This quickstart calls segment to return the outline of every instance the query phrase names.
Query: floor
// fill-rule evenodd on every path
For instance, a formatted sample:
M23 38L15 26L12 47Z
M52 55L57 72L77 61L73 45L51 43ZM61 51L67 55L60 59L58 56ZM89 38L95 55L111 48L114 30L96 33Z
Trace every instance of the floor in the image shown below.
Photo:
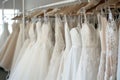
M6 77L8 73L6 72L1 68L0 69L0 80L6 80Z

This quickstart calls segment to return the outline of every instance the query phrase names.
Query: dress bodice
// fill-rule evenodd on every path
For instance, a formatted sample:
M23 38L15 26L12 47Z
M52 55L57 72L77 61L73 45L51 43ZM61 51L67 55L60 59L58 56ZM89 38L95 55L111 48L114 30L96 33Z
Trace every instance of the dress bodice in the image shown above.
M42 23L40 21L36 23L36 26L37 38L38 41L41 40L41 35Z
M72 45L76 45L81 46L81 43L79 31L75 28L72 28L70 32L71 35Z
M82 41L83 45L81 46L86 47L94 47L100 45L98 40L98 36L96 35L98 35L94 27L93 26L93 25L85 23L83 23L82 26L81 33L82 37Z
M56 19L55 28L55 41L56 45L60 47L61 48L63 48L64 42L64 27L62 23L60 18L57 17ZM61 51L61 50L60 49L60 51Z
M53 37L52 32L52 28L50 22L44 22L42 25L42 41L45 42L50 41Z
M36 40L35 29L35 24L33 23L32 22L29 30L29 34L30 40Z

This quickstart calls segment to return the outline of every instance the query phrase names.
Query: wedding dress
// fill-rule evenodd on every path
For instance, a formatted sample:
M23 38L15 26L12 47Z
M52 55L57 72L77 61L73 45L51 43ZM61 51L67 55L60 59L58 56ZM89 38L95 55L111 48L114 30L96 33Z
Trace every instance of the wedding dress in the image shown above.
M37 55L37 58L36 55L35 56L36 52L34 52L33 48L34 46L32 45L34 45L36 41L36 37L35 28L36 28L34 23L32 23L30 27L29 33L30 41L29 45L28 46L22 55L21 60L20 58L19 64L18 62L15 68L13 73L11 74L10 75L9 79L7 80L40 80L35 78L38 78L34 75L38 75L38 73L35 73L39 71L38 69L37 71L35 67L38 67L36 63L39 63L36 61L40 61L38 60L39 58L38 57L41 55Z
M105 76L104 80L116 80L116 79L117 75L116 77L117 73L117 66L118 52L118 32L117 27L115 21L112 21L107 24L106 33L106 67Z
M45 78L46 78L49 66L51 57L53 52L53 47L54 49L53 44L52 38L53 39L54 38L53 35L53 31L51 30L53 30L51 25L49 21L47 21L43 23L42 28L42 37L39 38L42 40L39 51L40 53L40 57L39 55L40 60L39 61L40 65L39 70L40 70L40 74L38 76L41 78L38 80L45 80Z
M104 80L105 72L106 56L106 34L105 36L106 32L105 34L107 23L107 21L105 17L100 16L100 22L101 22L99 27L102 29L100 29L100 33L101 47L101 55L100 62L99 69L97 77L97 80Z
M12 28L13 26L13 31L11 35L10 34L11 38L7 46L7 48L3 49L2 53L3 51L2 55L3 54L0 64L0 66L6 70L7 71L9 71L11 67L12 63L12 61L15 49L18 36L19 32L19 23L13 23Z
M100 58L100 43L99 36L97 30L95 30L95 28L91 25L87 23L83 23L82 26L81 32L82 40L82 49L81 56L78 69L77 71L76 80L97 80L97 75L99 66Z
M12 66L10 71L10 75L13 73L16 67L20 60L22 56L23 54L24 56L25 51L27 48L30 42L29 35L29 30L31 23L27 24L27 25L25 29L26 39L23 44L22 48L21 48L19 53L18 54L16 61L13 63L12 61ZM22 34L21 33L21 35L22 35Z
M65 70L66 70L63 77L63 80L75 80L76 76L76 74L78 66L81 53L81 38L79 30L77 28L76 26L76 28L72 28L72 30L70 31L72 43L72 46L68 55L65 64L66 62L65 67L66 65Z
M15 64L15 62L17 59L20 51L24 42L23 37L23 26L24 25L20 24L20 30L17 41L15 50L13 58L11 70L14 66Z
M67 57L72 45L70 33L69 27L67 22L66 20L64 28L65 32L65 43L66 45L65 50L60 61L60 65L59 70L57 76L57 80L62 80L62 75L66 74L65 73L64 70L65 72L65 65L66 57Z
M56 80L57 79L57 75L60 64L60 60L63 54L63 51L65 46L64 41L64 36L63 38L64 32L64 27L60 18L57 16L55 19L55 44L52 56L50 63L50 64L49 68L48 73L45 80Z
M3 27L3 31L0 37L0 52L2 48L5 43L6 42L9 35L10 34L8 30L8 23L4 23L4 26L1 27Z
M118 55L118 60L117 73L117 80L120 80L120 24L119 26L119 42Z

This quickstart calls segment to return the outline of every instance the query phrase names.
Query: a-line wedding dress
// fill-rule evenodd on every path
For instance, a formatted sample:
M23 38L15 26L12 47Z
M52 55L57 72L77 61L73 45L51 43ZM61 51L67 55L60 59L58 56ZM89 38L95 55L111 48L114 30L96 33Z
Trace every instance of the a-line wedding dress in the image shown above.
M1 59L0 66L6 70L7 71L9 71L11 67L14 54L15 49L18 36L19 32L19 26L20 28L19 23L13 23L12 27L13 29L13 31L11 35L10 34L11 38L7 46L7 48L3 49L2 53L3 55Z
M60 60L63 53L64 47L65 49L64 36L63 38L64 32L64 27L60 18L57 16L55 19L55 44L52 56L50 62L49 70L45 80L56 80L57 79L57 75L60 64Z
M35 23L32 23L30 27L29 32L30 42L27 48L26 47L26 51L24 51L24 53L21 58L19 62L16 66L13 73L11 74L10 75L9 79L7 80L37 80L39 79L35 76L38 76L34 73L36 73L36 68L34 68L39 66L36 64L38 60L37 60L39 56L36 57L35 54L36 54L33 49L34 46L33 45L35 44L36 40L36 34L35 30L36 28ZM39 71L38 69L37 72Z
M2 34L0 36L0 52L2 48L5 43L6 42L9 35L10 34L8 30L8 23L4 23L4 26L2 26L3 30Z
M106 29L106 67L105 76L104 80L116 80L116 79L117 75L116 77L117 73L117 69L118 55L118 31L115 21L114 20L109 22L108 23Z
M97 77L97 80L104 80L105 72L106 58L106 31L107 21L105 17L101 16L99 16L100 20L101 23L99 23L100 25L99 24L100 29L100 33L101 47L101 53L100 62L99 69Z
M100 58L100 41L99 36L97 30L95 30L95 28L91 25L87 23L83 23L82 26L81 32L82 40L82 49L81 56L78 69L77 71L76 80L97 80L97 75L99 66Z
M64 23L64 27L65 37L65 46L66 44L64 52L60 61L60 65L59 70L57 76L57 80L62 80L62 77L65 63L66 58L71 48L72 43L71 40L70 32L69 27L67 21Z

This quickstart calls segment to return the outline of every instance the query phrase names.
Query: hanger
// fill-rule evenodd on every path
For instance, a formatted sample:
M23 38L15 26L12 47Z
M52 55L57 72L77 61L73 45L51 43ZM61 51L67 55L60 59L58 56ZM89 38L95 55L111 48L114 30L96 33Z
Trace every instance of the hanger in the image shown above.
M79 3L81 4L72 5L61 8L59 10L57 13L57 14L64 15L73 15L77 13L79 9L87 4L88 3Z
M83 2L85 3L78 4L74 6L74 7L70 9L71 10L66 13L69 14L69 13L72 14L77 14L77 13L80 9L88 4L89 3Z
M90 11L92 7L93 8L98 4L100 4L98 3L102 0L92 0L84 7L87 13L90 8Z
M106 0L101 0L97 3L99 4L97 4L86 11L88 13L89 12L98 10L97 7L98 6L104 3L105 1Z
M44 13L47 13L48 12L53 10L54 9L50 8L46 10L42 10L33 17L40 17L38 16L44 17ZM44 12L44 11L45 11L46 12Z
M62 15L67 15L67 14L71 9L72 8L76 6L74 5L70 5L72 6L69 6L61 8L61 10L56 13Z
M57 13L60 9L58 8L56 8L48 12L45 13L50 16L54 16L56 12Z
M37 10L31 13L27 13L29 14L29 18L33 18L34 17L39 13L41 12L41 10Z

